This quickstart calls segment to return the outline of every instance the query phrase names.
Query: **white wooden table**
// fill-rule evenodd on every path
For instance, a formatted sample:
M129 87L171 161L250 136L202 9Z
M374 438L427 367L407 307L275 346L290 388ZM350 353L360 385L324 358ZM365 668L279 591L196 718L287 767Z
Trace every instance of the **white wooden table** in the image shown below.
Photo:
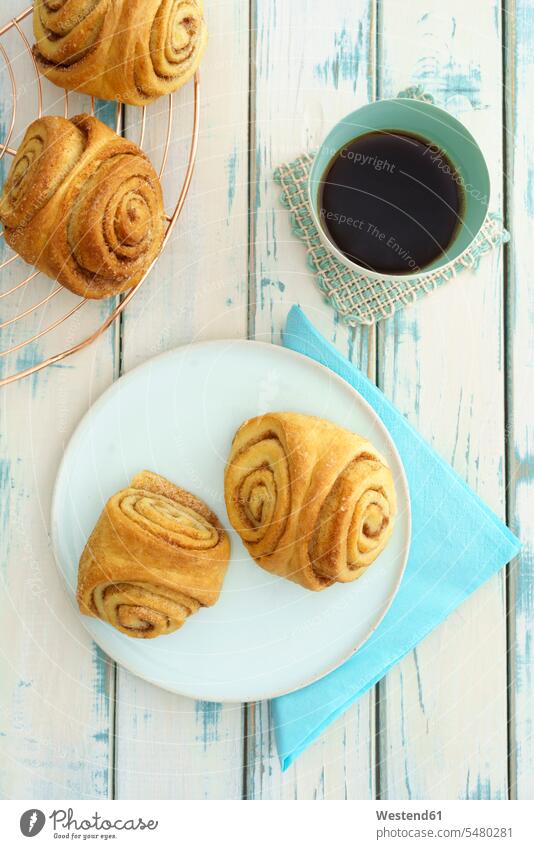
M58 366L0 391L0 796L4 798L342 798L534 798L533 547L534 543L533 320L534 281L531 256L534 171L527 143L527 121L532 113L534 12L525 0L328 0L205 0L211 40L202 69L202 130L197 170L184 213L159 265L116 327L91 348ZM288 308L296 301L344 354L375 378L386 394L499 515L506 517L525 543L522 559L490 581L338 721L282 776L277 759L267 703L240 707L189 701L156 689L115 666L92 643L67 597L52 560L48 531L51 490L64 447L81 416L113 380L156 353L196 339L249 336L278 342ZM373 331L344 329L318 293L270 177L276 164L316 145L337 118L374 98L391 96L411 84L420 84L473 131L486 152L493 183L493 208L504 213L513 238L508 250L488 255L479 267ZM178 124L168 181L181 179L189 127ZM164 118L151 120L149 144L158 147ZM29 94L19 110L15 144L29 116ZM2 19L21 10L24 0L3 0ZM51 353L51 343L44 338L28 356ZM192 93L190 86L178 96L188 117Z

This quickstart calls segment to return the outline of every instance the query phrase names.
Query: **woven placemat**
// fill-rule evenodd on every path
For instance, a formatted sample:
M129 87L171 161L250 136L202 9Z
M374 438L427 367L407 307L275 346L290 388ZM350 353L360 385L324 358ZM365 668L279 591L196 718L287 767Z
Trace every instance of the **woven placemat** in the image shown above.
M372 325L378 320L391 317L397 309L415 302L419 298L441 286L464 269L473 269L477 267L482 256L509 240L510 236L503 226L501 217L495 213L489 213L474 243L449 266L406 280L393 277L372 278L363 273L354 272L338 261L322 242L310 212L308 193L308 179L313 158L313 154L305 154L277 168L273 178L282 188L281 202L290 213L292 230L306 245L309 267L314 271L317 283L328 301L344 323L353 326L357 324Z

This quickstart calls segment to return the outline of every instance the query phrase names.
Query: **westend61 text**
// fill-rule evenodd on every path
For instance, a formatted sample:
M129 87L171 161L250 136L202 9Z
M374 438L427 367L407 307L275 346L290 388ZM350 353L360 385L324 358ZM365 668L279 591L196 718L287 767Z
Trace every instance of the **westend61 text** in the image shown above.
M442 813L441 810L436 811L432 810L426 810L421 812L405 811L394 812L382 810L377 810L376 814L378 821L441 821L442 817Z

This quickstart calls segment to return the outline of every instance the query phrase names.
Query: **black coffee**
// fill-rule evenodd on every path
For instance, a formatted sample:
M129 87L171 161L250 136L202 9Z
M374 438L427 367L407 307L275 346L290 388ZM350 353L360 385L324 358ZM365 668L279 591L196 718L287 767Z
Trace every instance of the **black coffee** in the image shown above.
M332 240L346 256L360 265L380 273L409 274L424 269L445 252L454 238L463 213L463 194L460 177L451 162L441 150L425 139L396 130L386 130L368 133L355 139L340 150L327 167L319 188L319 204L321 219Z

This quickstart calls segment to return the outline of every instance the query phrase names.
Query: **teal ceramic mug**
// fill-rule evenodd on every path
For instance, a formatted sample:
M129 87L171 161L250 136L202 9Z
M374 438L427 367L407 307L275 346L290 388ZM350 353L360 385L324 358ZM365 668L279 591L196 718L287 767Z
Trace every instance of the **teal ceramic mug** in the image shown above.
M353 270L375 278L391 277L397 279L410 279L451 265L473 242L480 230L488 212L490 193L490 178L484 157L472 134L456 119L446 111L427 102L408 98L398 98L377 101L360 108L348 115L335 125L322 144L313 162L309 179L309 197L312 214L323 243L340 262ZM321 183L334 158L348 145L360 136L379 130L399 131L420 137L429 143L429 155L440 158L445 168L447 161L454 167L454 177L461 189L463 205L460 219L447 249L427 266L414 272L387 274L363 267L343 253L331 238L321 211Z

